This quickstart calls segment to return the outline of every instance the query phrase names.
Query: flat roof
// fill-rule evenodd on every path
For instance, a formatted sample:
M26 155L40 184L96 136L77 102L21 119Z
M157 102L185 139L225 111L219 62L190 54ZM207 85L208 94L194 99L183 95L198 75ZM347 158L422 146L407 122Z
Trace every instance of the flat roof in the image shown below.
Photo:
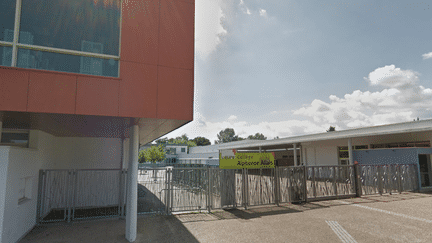
M281 145L293 144L326 140L343 139L373 136L395 134L419 132L432 131L432 119L426 119L428 120L423 120L383 125L358 128L339 131L335 131L315 134L304 135L284 138L269 140L245 140L221 144L219 144L218 149L257 149L260 147L266 147L266 149L274 149L281 148Z

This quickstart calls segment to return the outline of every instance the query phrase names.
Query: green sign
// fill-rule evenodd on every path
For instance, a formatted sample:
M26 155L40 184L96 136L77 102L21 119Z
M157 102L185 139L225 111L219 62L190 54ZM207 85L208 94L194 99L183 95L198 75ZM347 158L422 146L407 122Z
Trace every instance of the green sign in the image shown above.
M222 169L241 169L246 168L250 169L269 168L275 168L275 158L274 153L236 153L235 150L231 153L229 152L227 153L221 150L219 161L219 167Z

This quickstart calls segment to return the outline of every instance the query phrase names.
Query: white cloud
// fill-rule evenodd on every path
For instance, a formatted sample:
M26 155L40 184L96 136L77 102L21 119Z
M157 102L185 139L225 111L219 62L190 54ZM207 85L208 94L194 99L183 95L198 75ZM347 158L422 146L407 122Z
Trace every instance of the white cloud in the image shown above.
M328 102L317 99L306 105L294 111L270 111L269 116L287 112L300 118L283 121L264 121L253 123L240 120L236 115L231 115L223 121L209 121L198 112L194 114L194 121L171 133L167 137L176 137L185 133L191 138L198 136L207 137L213 143L218 132L226 128L233 128L238 136L245 137L259 132L264 134L269 140L277 136L284 137L325 132L331 126L335 126L337 131L352 128L378 125L409 121L416 117L427 118L432 115L432 89L417 84L418 74L410 70L402 70L391 65L375 69L370 73L367 80L374 85L384 87L381 91L373 92L356 90L341 97L330 95Z
M264 9L259 9L259 12L260 16L267 17L267 11Z
M422 55L423 59L426 60L424 59L428 59L432 58L432 52L428 52L430 53L426 53Z
M195 44L197 53L200 57L205 58L211 53L216 50L217 45L221 43L221 36L226 35L227 31L222 24L221 21L224 17L224 14L221 7L222 0L200 0L195 3L196 10L195 15Z
M391 65L378 68L373 71L374 72L369 73L369 77L364 79L369 81L371 85L379 85L394 88L406 86L412 86L417 82L418 78L418 73L411 70L402 70L399 68L395 68L395 65Z
M294 111L293 114L302 116L312 120L316 123L329 123L344 129L362 126L368 126L408 121L415 117L429 114L432 107L432 90L417 84L419 74L411 70L403 70L392 65L376 68L365 78L371 85L385 87L390 87L379 92L362 91L357 90L340 98L334 95L329 96L330 102L325 102L317 99L313 101L308 105Z
M233 121L237 120L237 116L233 115L231 115L228 119L228 121Z

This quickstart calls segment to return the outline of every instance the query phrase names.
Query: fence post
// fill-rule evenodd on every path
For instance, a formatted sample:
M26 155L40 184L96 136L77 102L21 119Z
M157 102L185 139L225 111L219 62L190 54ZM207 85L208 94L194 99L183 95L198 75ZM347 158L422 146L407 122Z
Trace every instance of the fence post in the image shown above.
M303 183L304 196L304 200L305 202L309 201L306 199L308 199L307 188L307 168L305 164L303 167L304 172L303 170L303 176L304 178Z
M401 195L402 191L402 187L401 176L402 178L401 171L401 166L399 165L398 164L396 168L397 174L398 190Z
M38 187L38 192L37 207L37 211L36 224L39 224L41 219L41 208L43 201L42 196L42 192L44 188L43 185L43 177L45 176L45 172L43 170L39 170Z
M354 179L353 182L356 195L356 197L361 197L362 193L362 189L360 173L360 167L358 163L354 163L353 168L354 175Z
M212 195L211 191L212 187L211 182L211 171L212 171L208 165L207 168L207 176L208 180L207 187L208 185L207 194L207 201L208 213L211 213L212 199Z
M333 180L334 188L335 196L338 196L337 187L337 177L338 175L336 171L337 171L338 167L336 166L333 167L334 171L334 176Z
M170 213L170 179L171 179L170 176L172 176L172 173L170 173L170 169L168 167L165 171L166 182L165 183L165 201L166 201L165 205L166 209L165 210L167 215L171 214Z
M380 166L377 168L378 172L378 191L381 196L383 193L383 178L384 180L382 169L383 171L383 167L381 166Z
M312 183L313 193L313 197L316 198L316 189L315 174L315 167L311 167L312 169Z
M275 202L278 207L280 203L280 188L279 171L279 167L275 167L274 170L274 186Z
M243 189L243 195L242 197L243 201L243 205L245 209L246 210L247 210L248 202L247 193L248 195L248 177L246 173L247 173L247 169L242 169Z

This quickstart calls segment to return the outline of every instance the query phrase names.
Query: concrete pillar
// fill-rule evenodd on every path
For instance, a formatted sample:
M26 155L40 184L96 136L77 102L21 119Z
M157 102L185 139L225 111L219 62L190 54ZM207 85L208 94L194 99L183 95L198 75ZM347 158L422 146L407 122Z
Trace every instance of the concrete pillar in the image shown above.
M298 166L297 153L297 144L293 144L294 152L294 165L297 166Z
M353 161L353 153L352 146L352 142L351 138L348 138L348 144L349 160L349 165L353 165L354 164Z
M137 230L137 202L138 198L137 196L138 162L139 138L139 125L132 125L130 128L129 151L128 171L127 176L127 198L126 211L127 209L126 218L126 228L125 237L129 242L133 242L136 240Z
M259 149L259 153L262 153L262 147L260 145Z

